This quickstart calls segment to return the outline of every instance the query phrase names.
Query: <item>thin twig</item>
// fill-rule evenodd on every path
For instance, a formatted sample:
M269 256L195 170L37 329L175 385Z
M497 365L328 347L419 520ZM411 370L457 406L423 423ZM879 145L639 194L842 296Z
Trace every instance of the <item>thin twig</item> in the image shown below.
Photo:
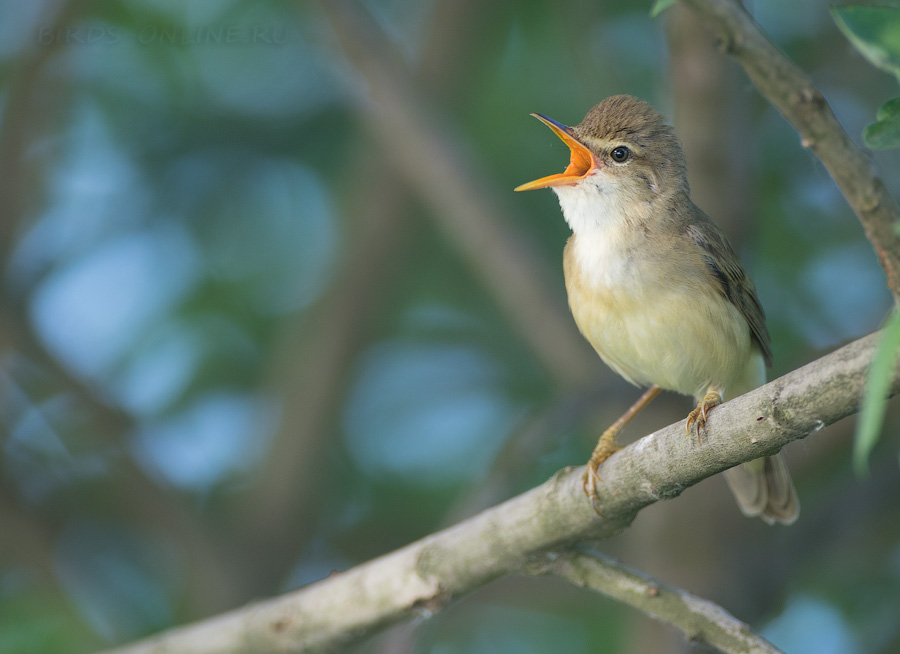
M581 586L592 589L679 629L690 641L707 645L726 654L785 654L765 639L753 632L748 626L714 603L662 582L630 568L595 550L581 546L562 553L548 556L547 562L535 568L535 573L555 575Z
M584 495L581 482L583 468L565 469L542 485L456 525L396 551L299 590L112 651L118 654L222 654L255 649L268 652L323 651L337 648L400 620L430 615L454 599L501 576L524 571L546 559L547 551L560 551L584 541L608 537L626 528L641 509L660 500L675 497L691 485L737 464L774 453L788 443L811 434L857 410L867 370L880 335L872 334L715 409L710 415L702 448L684 436L683 420L623 448L604 463L598 493L604 515L596 515ZM893 380L891 394L900 392L900 373Z
M878 168L868 153L856 145L840 124L824 97L804 72L772 44L752 17L737 0L685 0L686 4L696 10L700 19L721 37L723 50L737 59L758 89L800 133L803 144L817 155L831 175L859 219L886 274L888 286L896 301L900 300L900 241L895 230L900 226L900 208L883 183Z

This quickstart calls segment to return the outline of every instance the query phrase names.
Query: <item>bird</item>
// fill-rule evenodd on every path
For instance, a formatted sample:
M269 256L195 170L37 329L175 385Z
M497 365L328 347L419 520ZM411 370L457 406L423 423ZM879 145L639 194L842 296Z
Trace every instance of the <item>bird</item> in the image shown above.
M699 440L709 412L726 399L737 396L763 385L773 356L764 312L753 284L724 233L691 199L684 153L671 125L649 103L629 95L614 95L594 106L580 123L571 127L540 114L531 114L551 129L570 149L570 160L565 170L518 186L516 191L550 188L557 194L562 213L572 232L564 248L563 267L569 307L580 332L610 369L635 386L648 388L637 402L601 435L582 476L585 492L598 513L598 466L620 448L615 439L626 423L663 389L693 397L697 404L685 420L688 438L695 426ZM799 515L799 500L781 452L728 469L724 474L742 512L772 523L792 524Z

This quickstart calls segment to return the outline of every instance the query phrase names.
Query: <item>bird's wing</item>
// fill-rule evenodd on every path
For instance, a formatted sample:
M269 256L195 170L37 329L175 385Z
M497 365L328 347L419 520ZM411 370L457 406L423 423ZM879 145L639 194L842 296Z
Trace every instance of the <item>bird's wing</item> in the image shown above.
M720 227L707 218L703 225L689 224L685 232L687 238L701 248L703 259L709 271L716 279L724 296L737 307L748 323L753 337L759 346L767 366L772 364L771 340L765 322L765 315L756 293L754 285L744 271L737 257Z

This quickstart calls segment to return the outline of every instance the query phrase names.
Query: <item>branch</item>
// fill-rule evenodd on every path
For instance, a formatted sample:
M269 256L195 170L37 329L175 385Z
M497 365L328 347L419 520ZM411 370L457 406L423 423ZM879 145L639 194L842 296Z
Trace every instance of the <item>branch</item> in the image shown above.
M559 576L573 583L599 592L681 630L690 641L705 644L727 654L785 654L765 639L753 633L748 626L717 605L678 588L665 584L632 569L596 551L580 547L556 557L537 569L538 573Z
M262 553L249 576L256 591L251 597L271 592L293 561L298 543L310 536L308 525L316 520L315 512L321 508L319 485L327 474L321 465L326 441L333 436L332 421L354 362L370 339L376 311L384 303L392 278L391 263L403 255L403 230L408 228L408 200L403 187L390 183L391 167L378 164L378 157L368 156L349 166L352 178L363 186L347 209L349 241L339 272L329 290L315 306L287 322L276 353L272 387L284 402L278 428L268 452L266 464L258 469L253 485L242 501L233 524L246 548ZM371 156L371 148L363 148L363 153Z
M318 4L333 28L345 56L368 87L369 96L355 95L360 118L373 133L397 169L432 208L430 215L471 266L511 323L548 372L565 386L579 386L597 377L596 359L572 322L564 305L550 289L549 274L511 226L515 221L505 204L484 180L489 178L465 144L466 139L438 116L418 90L389 39L377 27L377 21L366 17L358 2L343 0L319 0Z
M544 484L458 524L391 553L283 596L263 601L200 623L177 629L113 651L119 654L217 654L253 650L272 652L321 651L339 647L403 619L431 615L450 601L499 577L524 570L547 559L547 553L566 549L581 541L610 537L628 526L639 510L659 500L675 497L691 485L735 465L776 452L786 445L857 411L868 367L879 338L876 332L711 411L704 445L685 437L683 420L629 445L604 463L598 493L604 515L597 516L584 496L581 483L582 468L566 468ZM900 392L900 373L895 373L890 394Z
M21 229L24 215L28 212L27 200L34 187L39 187L46 172L34 165L33 158L26 156L29 147L43 136L41 130L54 123L67 105L54 93L52 102L47 102L47 84L59 89L59 79L48 80L44 74L44 67L58 55L63 46L61 40L46 44L36 44L37 39L32 39L31 47L12 60L14 64L5 70L5 96L3 118L0 122L0 223L0 260L5 270L15 245L17 230ZM59 33L68 25L74 25L86 7L82 3L66 0L57 0L45 3L42 8L44 23L53 34Z
M831 175L861 222L867 236L874 248L887 277L887 283L896 301L900 301L900 240L894 230L900 226L900 208L883 183L876 165L868 153L857 146L842 127L824 98L806 74L771 43L751 16L737 0L684 0L687 4L698 12L700 19L719 35L723 43L723 50L735 57L760 91L800 133L803 144L817 155Z
M715 56L717 40L689 8L677 3L666 11L665 31L669 54L668 76L677 83L671 84L672 119L688 163L688 180L693 202L724 228L731 242L739 251L745 234L754 223L750 168L751 144L756 137L744 128L750 109L741 91L747 86L741 71L725 57Z
M327 471L321 464L325 444L333 437L340 393L346 388L353 365L360 353L373 339L379 324L375 314L396 294L396 278L404 257L411 256L417 226L411 222L410 209L415 205L408 185L397 182L402 176L365 137L343 167L337 195L342 198L342 218L346 225L347 245L332 285L315 306L300 312L282 328L271 382L280 397L287 398L264 465L258 468L257 481L243 499L233 521L241 533L245 551L266 552L265 556L255 557L259 565L246 571L256 591L246 597L271 594L295 560L298 544L311 535L308 525L318 520L325 506L320 500ZM485 5L475 0L440 0L431 7L432 16L417 69L417 79L431 87L438 84L442 99L460 91L476 62L465 56L467 48L451 36L469 29L473 23L483 23ZM497 499L477 508L495 504Z

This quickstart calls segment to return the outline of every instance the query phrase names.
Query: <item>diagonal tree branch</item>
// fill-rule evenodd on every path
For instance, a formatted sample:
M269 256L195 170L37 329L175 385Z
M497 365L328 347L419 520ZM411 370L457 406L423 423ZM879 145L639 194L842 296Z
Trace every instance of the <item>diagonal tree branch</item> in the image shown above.
M857 216L874 248L887 277L887 283L896 301L900 301L900 238L894 230L900 226L900 208L888 191L872 158L854 142L842 127L821 93L803 71L772 44L752 17L737 0L685 0L686 4L697 11L698 17L721 37L723 50L737 59L758 89L800 133L803 145L813 151L826 167Z
M564 386L579 386L597 377L596 359L568 316L565 306L550 289L549 274L511 226L515 222L500 197L483 181L487 176L466 146L466 140L433 109L417 89L408 70L385 35L377 29L377 22L368 18L358 2L347 0L318 0L318 4L336 34L344 55L368 87L368 96L356 95L358 114L402 175L433 209L430 214L480 278L510 322L550 374Z
M550 557L546 563L535 568L537 573L555 575L581 586L597 591L617 601L629 605L682 631L690 641L707 645L727 654L785 654L765 639L752 632L749 627L714 603L640 573L595 550L578 547L559 556Z
M691 485L739 463L777 452L780 448L857 411L868 367L879 338L877 333L865 337L726 404L711 412L703 446L685 437L683 420L652 434L616 453L603 465L598 492L604 515L595 515L580 485L583 468L566 468L544 484L447 529L398 550L293 592L111 651L120 654L210 654L255 650L271 652L322 651L342 646L400 620L430 615L452 600L499 577L527 570L547 558L548 552L563 551L582 541L610 536L626 528L641 509L659 500L675 497ZM890 394L900 392L900 374L895 374Z
M363 132L345 166L339 193L347 237L346 250L333 284L313 308L302 311L281 330L283 335L273 367L272 383L281 397L291 399L283 405L280 421L264 465L258 471L257 481L241 503L233 522L251 551L266 552L266 556L254 557L259 565L244 567L245 576L253 581L248 598L270 594L294 562L299 545L313 534L310 525L318 521L325 506L320 500L327 473L321 464L325 443L334 436L334 422L341 393L346 390L354 361L379 330L376 315L397 291L397 277L408 269L403 260L413 255L420 225L410 219L415 199L395 167L385 162L380 149ZM442 0L433 6L431 22L415 75L416 84L431 87L441 84L434 94L444 99L460 91L475 63L462 43L450 36L486 20L486 5L475 0Z
M243 498L232 525L249 552L265 552L247 572L247 587L256 591L244 597L270 593L294 561L298 545L311 536L309 525L316 521L327 470L321 464L327 440L334 435L332 421L355 359L370 340L377 308L384 302L393 276L392 263L403 256L404 243L403 232L407 229L409 204L405 187L384 183L392 171L388 166L377 169L370 164L378 158L369 156L349 166L362 187L347 211L351 228L347 249L339 272L330 289L314 307L295 317L284 329L272 375L274 392L284 401L280 421L265 466L260 466L251 491ZM371 154L371 148L362 148L363 153Z

